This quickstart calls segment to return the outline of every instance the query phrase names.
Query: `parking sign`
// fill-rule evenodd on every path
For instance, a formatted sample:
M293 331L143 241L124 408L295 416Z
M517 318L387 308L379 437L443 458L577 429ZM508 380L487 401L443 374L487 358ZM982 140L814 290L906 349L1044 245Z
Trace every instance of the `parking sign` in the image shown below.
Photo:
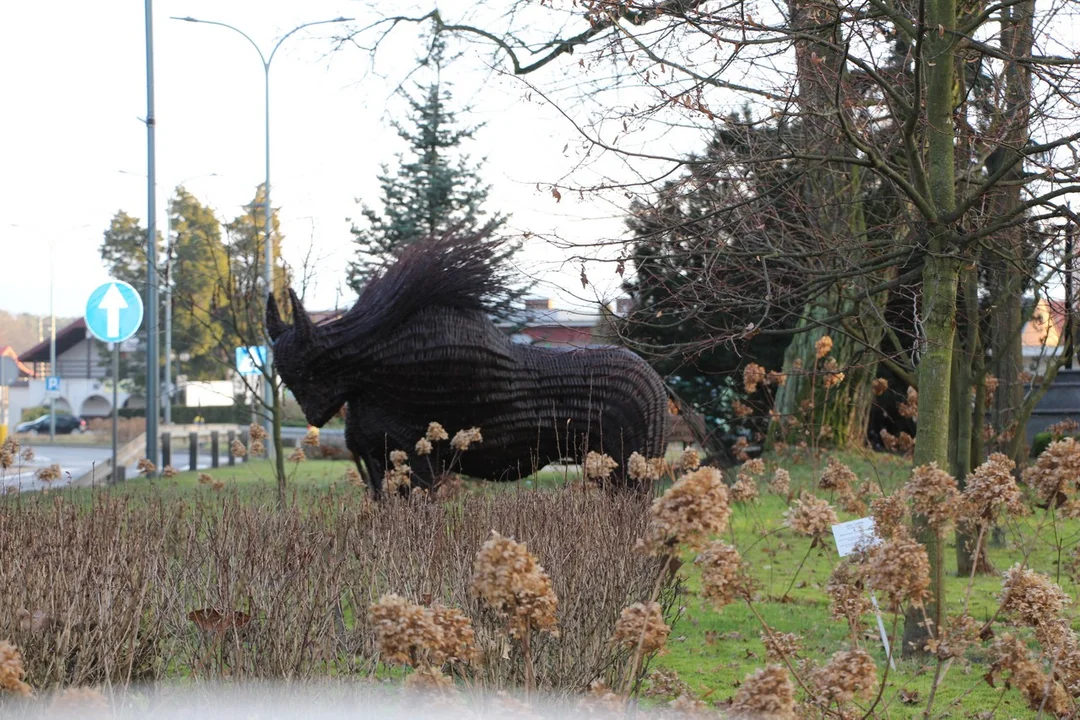
M252 346L248 347L238 347L235 352L236 356L236 364L237 370L240 375L256 375L261 373L266 361L266 348L262 346Z

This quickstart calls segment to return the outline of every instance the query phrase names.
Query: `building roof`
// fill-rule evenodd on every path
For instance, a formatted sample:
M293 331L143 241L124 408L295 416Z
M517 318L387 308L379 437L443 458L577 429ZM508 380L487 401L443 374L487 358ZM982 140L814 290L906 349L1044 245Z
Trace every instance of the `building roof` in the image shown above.
M33 377L34 375L33 369L29 366L20 361L18 355L12 346L0 346L0 357L8 357L15 361L19 374L29 377Z
M79 318L68 325L56 331L56 355L59 356L76 345L87 337L87 331L85 319ZM41 363L50 361L50 340L46 339L20 355L18 359L24 363Z

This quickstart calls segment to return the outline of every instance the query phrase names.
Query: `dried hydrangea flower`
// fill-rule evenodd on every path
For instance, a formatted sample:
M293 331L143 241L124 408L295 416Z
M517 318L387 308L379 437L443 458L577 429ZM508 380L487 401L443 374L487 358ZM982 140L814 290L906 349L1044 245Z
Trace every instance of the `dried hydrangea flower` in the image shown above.
M627 461L627 473L630 479L637 482L653 482L659 479L660 473L657 463L652 462L637 452L633 452Z
M678 469L685 473L695 470L700 466L701 459L698 451L692 448L688 448L683 451L678 462Z
M264 428L260 425L256 423L251 423L249 426L249 435L252 441L263 441L267 439L267 434Z
M831 527L838 522L835 511L829 503L804 491L799 499L784 514L784 524L795 532L810 537L819 538L831 532Z
M176 477L179 473L174 467L170 465L166 465L162 470L162 476L166 479L170 479Z
M743 379L745 391L749 394L753 394L758 389L758 385L766 382L766 374L765 370L761 365L751 362L745 366L743 373Z
M890 495L873 499L870 505L870 511L874 521L875 535L884 540L908 536L907 526L908 506L906 495L901 488Z
M797 633L783 633L768 631L761 631L760 638L765 648L767 658L773 662L783 662L785 658L791 659L796 658L802 650L802 639Z
M21 654L15 646L6 641L0 641L0 691L20 696L27 696L31 694L31 687L23 681L26 675Z
M685 475L675 482L663 495L652 502L649 511L649 520L643 544L650 553L656 555L664 554L680 545L690 548L701 548L711 536L722 532L726 529L731 511L728 499L728 490L718 469L706 466Z
M753 590L752 583L745 570L742 559L736 548L718 540L710 543L693 561L701 570L702 596L718 609L739 599L749 598Z
M415 446L415 453L419 456L425 456L431 454L433 447L431 441L424 437L418 440Z
M734 414L737 418L746 418L751 416L754 412L753 408L737 399L732 401L731 407Z
M848 651L839 651L833 654L828 662L814 672L811 679L814 689L819 696L831 702L844 703L859 698L866 699L872 695L877 684L877 669L872 657L861 648Z
M825 361L823 368L825 374L823 376L823 384L826 389L839 385L845 378L845 373L840 371L838 363L835 358L831 357Z
M62 472L59 464L53 464L49 466L41 468L35 472L35 476L38 481L46 483L50 483L60 479ZM151 463L151 468L153 467Z
M35 452L32 447L28 447L23 449L20 455L23 462L32 462L35 458Z
M858 482L858 476L844 463L830 456L819 480L818 487L823 490L830 490L843 492L848 491Z
M408 456L406 452L402 450L394 450L390 452L389 457L390 461L395 468L400 467L408 462Z
M1059 441L1051 442L1044 452L1040 454L1034 465L1026 469L1022 475L1023 481L1031 487L1039 501L1045 504L1061 505L1080 480L1080 443L1070 437Z
M967 476L963 492L964 514L967 520L979 524L989 523L1002 513L1015 516L1023 514L1026 509L1023 503L1021 492L1012 474L1015 464L1009 457L1001 453L992 453L989 459Z
M238 458L246 456L248 451L244 444L238 440L234 439L231 443L230 448L230 452L233 457Z
M1001 611L1022 624L1034 627L1053 618L1060 617L1066 605L1071 603L1071 598L1055 583L1047 576L1016 564L1003 574Z
M434 623L440 630L429 646L429 660L437 665L460 662L471 662L479 657L479 651L475 643L475 633L470 618L457 608L435 604L428 610Z
M424 666L414 670L405 677L403 685L410 692L421 694L435 694L440 695L452 692L455 688L452 678L446 675L436 666Z
M782 371L768 371L766 378L766 384L773 385L779 387L785 386L787 377Z
M771 665L746 677L733 698L728 713L729 718L741 720L795 720L797 716L795 710L795 690L787 670L780 665Z
M315 447L319 446L320 433L319 428L313 426L309 426L305 435L301 442L301 445Z
M872 391L874 395L879 397L887 391L889 387L888 380L885 378L876 378L872 384Z
M748 502L758 498L759 495L756 481L750 476L740 472L737 476L737 481L729 488L731 502Z
M981 624L969 615L964 614L959 616L951 618L937 637L929 637L923 649L933 654L940 660L947 660L953 658L960 658L968 648L978 642L981 629Z
M256 456L261 456L265 451L265 446L262 440L258 439L253 439L250 444L249 451L251 455Z
M430 422L426 431L425 438L433 443L449 439L449 436L447 432L439 422Z
M862 617L872 610L872 605L863 588L862 570L855 561L843 560L835 567L826 585L825 591L830 599L830 613L833 618L847 621L850 627L859 628L862 624Z
M615 631L612 640L619 646L636 651L640 644L641 652L646 655L661 651L667 642L670 630L664 620L662 609L659 603L651 602L647 604L636 603L622 610L616 624Z
M1029 708L1058 717L1068 717L1073 709L1070 696L1052 677L1044 673L1039 664L1032 660L1026 645L1019 639L1011 635L1004 635L995 639L990 653L993 660L990 673L992 677L1003 670L1010 673L1008 680L1009 685L1018 689L1027 701Z
M493 531L475 557L471 582L472 592L478 596L490 607L508 617L511 635L521 638L528 630L543 631L557 635L557 601L549 577L537 560L524 545Z
M306 460L306 454L304 451L302 446L296 446L286 459L289 462L299 463Z
M442 632L427 609L395 594L386 594L369 607L369 614L382 662L418 667L420 657L441 642Z
M401 492L402 488L407 488L411 487L411 482L412 474L410 465L399 465L384 472L384 485L390 493L397 494Z
M898 405L898 413L903 417L917 421L918 413L918 391L914 388L909 386L906 393L906 400Z
M593 451L589 451L583 461L583 472L586 479L597 481L603 481L609 479L612 473L618 464L615 460L606 454Z
M903 602L908 602L917 607L921 606L930 586L930 569L928 557L925 547L912 539L905 537L898 537L875 545L868 551L866 578L868 586L882 593L890 611L897 611Z
M198 475L198 483L204 485L210 485L214 483L215 479L209 474L201 471Z
M904 490L912 505L913 511L926 517L931 526L940 530L957 517L960 509L960 496L956 481L949 473L939 468L936 461L914 468Z
M785 468L777 468L767 487L768 491L779 496L786 498L791 494L790 481L790 474Z
M830 353L833 346L833 342L830 336L824 335L815 342L816 358L819 360L823 358Z
M479 428L475 427L472 428L459 430L455 435L451 441L451 447L455 450L461 452L467 451L473 443L480 443L483 439Z
M152 461L147 458L141 458L136 465L137 470L142 474L150 475L156 471L156 466Z
M740 468L740 472L752 476L763 475L766 470L765 462L760 458L753 458L745 461Z

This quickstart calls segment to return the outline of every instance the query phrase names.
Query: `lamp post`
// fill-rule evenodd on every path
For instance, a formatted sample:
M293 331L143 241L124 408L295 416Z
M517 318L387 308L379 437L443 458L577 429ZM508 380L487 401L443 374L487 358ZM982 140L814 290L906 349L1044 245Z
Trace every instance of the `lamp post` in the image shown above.
M316 25L347 22L353 18L338 17L334 19L305 23L295 27L280 38L267 56L251 37L238 28L222 22L203 20L191 17L174 17L174 20L220 26L236 32L249 42L258 54L264 70L265 147L264 222L265 249L264 272L265 294L273 292L273 261L271 209L270 198L270 113L269 74L272 61L278 50L286 39L302 29ZM275 391L272 372L272 348L267 346L263 373L263 399L267 409L272 409ZM273 439L272 420L269 416L263 422L269 439Z

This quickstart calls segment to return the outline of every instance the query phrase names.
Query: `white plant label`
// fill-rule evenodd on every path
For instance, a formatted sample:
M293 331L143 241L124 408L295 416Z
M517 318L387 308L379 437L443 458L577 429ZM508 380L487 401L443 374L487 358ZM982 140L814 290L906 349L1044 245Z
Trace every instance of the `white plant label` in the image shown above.
M876 544L879 540L875 534L873 517L866 517L833 525L832 530L840 557L845 557L855 552L857 548L864 548Z

